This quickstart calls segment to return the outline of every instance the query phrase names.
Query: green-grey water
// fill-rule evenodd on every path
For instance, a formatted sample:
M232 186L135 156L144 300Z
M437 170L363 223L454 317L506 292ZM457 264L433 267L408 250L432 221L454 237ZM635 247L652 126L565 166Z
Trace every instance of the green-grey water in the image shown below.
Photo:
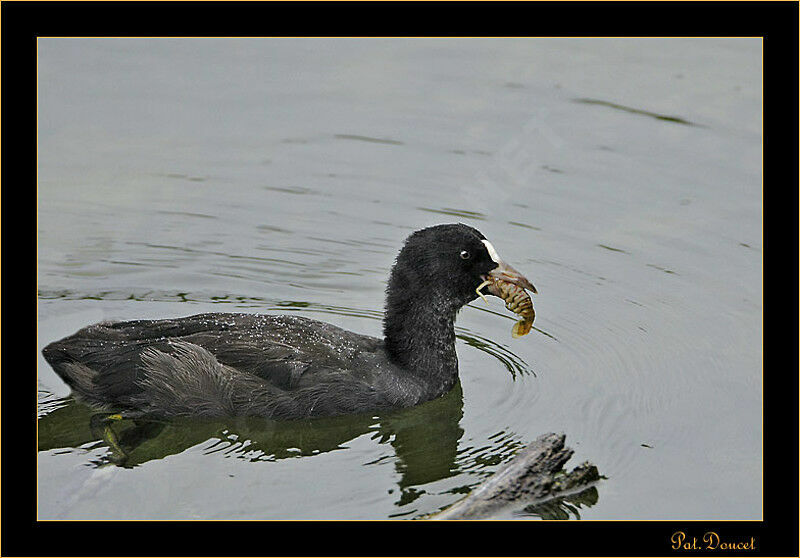
M563 432L576 452L571 464L590 459L606 478L581 501L508 511L504 518L659 519L761 519L762 486L762 383L761 42L757 39L153 39L38 39L38 348L99 320L172 317L207 312L291 313L330 322L361 333L380 336L385 279L401 242L413 229L459 220L476 227L537 286L535 329L526 338L511 339L512 317L498 298L470 303L456 320L461 384L442 399L398 413L283 423L244 419L116 424L123 460L39 354L38 519L405 519L423 516L451 504L511 459L517 450L544 432Z

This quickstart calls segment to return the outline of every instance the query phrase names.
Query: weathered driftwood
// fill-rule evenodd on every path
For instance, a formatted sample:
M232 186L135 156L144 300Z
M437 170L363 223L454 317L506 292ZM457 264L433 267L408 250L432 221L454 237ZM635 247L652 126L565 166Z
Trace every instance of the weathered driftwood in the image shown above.
M553 499L567 496L585 490L600 478L597 468L587 461L568 472L563 467L573 454L573 449L564 446L565 435L550 433L541 436L518 453L512 461L464 498L438 514L429 517L429 519L483 519L488 518L512 506L538 505Z

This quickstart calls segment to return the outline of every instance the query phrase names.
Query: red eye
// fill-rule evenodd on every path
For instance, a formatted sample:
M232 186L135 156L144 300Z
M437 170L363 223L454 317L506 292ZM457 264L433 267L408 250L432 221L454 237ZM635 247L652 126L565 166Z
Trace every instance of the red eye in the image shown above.
M464 250L460 252L460 257L465 260L470 258L470 254L468 251Z

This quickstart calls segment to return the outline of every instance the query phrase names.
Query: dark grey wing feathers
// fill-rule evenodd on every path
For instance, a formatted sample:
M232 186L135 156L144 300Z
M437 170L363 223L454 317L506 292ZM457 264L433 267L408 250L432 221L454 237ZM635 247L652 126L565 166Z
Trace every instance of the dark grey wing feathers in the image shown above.
M220 416L247 415L278 419L357 413L363 411L363 405L368 401L373 409L388 407L391 403L366 383L354 380L332 370L327 379L311 386L293 390L285 390L263 381L259 378L225 365L204 348L187 342L173 342L171 355L151 348L142 353L143 369L139 385L145 389L130 402L140 408L149 408L151 413L162 413L166 410L173 416Z
M166 416L187 415L202 416L249 415L283 418L360 412L368 401L371 408L385 408L391 404L364 379L353 374L352 361L363 351L369 353L377 347L377 339L360 336L321 322L290 316L265 316L245 314L204 314L173 320L144 320L95 324L45 348L43 352L48 361L73 390L90 404L115 409L133 409Z

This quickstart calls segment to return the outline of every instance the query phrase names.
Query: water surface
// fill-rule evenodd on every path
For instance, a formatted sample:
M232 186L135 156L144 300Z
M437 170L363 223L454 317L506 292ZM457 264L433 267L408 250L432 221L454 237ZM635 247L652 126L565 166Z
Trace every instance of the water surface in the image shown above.
M537 285L535 331L521 339L511 339L512 318L497 298L470 303L457 320L461 384L445 397L417 408L381 415L280 423L247 419L118 425L119 439L129 454L124 464L39 355L39 519L376 519L420 517L454 502L543 432L564 432L576 453L573 464L588 458L607 477L586 501L506 514L514 518L651 519L761 519L762 486L762 373L761 40L290 39L236 40L39 39L38 348L97 320L170 317L220 311L290 313L317 319L379 337L386 276L403 239L413 230L438 223L464 222L481 230L504 257Z

